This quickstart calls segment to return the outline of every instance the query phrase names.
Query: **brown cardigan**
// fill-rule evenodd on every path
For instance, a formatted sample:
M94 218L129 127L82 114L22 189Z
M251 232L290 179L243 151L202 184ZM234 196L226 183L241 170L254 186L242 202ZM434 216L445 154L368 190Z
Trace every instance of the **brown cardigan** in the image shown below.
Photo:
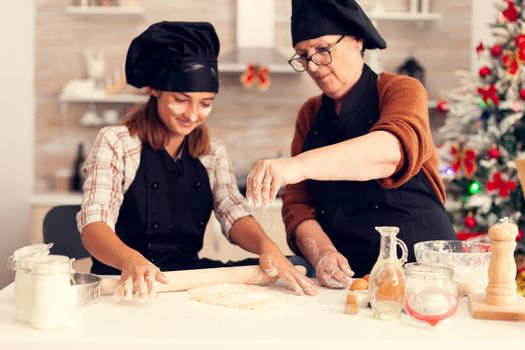
M438 157L433 143L429 125L427 94L420 82L410 77L388 73L384 73L379 76L378 83L379 104L380 116L378 122L372 126L371 131L383 130L395 135L398 139L401 151L401 159L393 175L387 178L378 179L381 186L388 189L396 188L402 185L422 170L441 202L445 203L445 190L438 171ZM297 253L295 242L295 228L302 222L309 219L315 219L315 209L305 182L286 186L282 196L283 202L282 213L290 247ZM321 106L321 96L316 96L308 100L299 111L296 122L296 126L291 148L291 155L294 156L302 152L303 142Z

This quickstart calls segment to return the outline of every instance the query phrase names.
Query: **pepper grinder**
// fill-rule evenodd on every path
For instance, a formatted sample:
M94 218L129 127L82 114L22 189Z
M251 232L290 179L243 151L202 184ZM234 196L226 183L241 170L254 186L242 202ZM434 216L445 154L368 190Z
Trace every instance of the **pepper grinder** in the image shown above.
M491 244L492 254L491 261L489 267L489 282L486 291L486 303L490 305L499 306L506 306L512 304L516 298L516 284L515 280L516 272L516 265L513 254L516 244L515 240L518 234L518 226L507 221L509 219L502 219L499 223L489 228L488 235L492 242Z

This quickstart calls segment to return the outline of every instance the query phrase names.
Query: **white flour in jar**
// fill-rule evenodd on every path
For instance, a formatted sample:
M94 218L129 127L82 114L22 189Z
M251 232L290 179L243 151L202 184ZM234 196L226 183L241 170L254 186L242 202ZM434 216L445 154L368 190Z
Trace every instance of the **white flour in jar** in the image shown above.
M23 322L29 321L32 302L32 277L30 272L22 269L17 269L15 277L15 317L16 321Z
M33 306L31 312L30 323L32 327L39 329L52 329L61 328L67 326L69 322L71 303L71 287L70 283L71 273L71 264L70 259L66 256L54 255L50 255L34 262L32 271L33 281Z
M49 255L49 250L53 244L38 244L26 246L16 250L10 258L9 257L8 265L10 269L16 271L15 278L14 288L15 292L15 319L20 322L29 322L32 305L33 288L31 270L33 261L38 258Z

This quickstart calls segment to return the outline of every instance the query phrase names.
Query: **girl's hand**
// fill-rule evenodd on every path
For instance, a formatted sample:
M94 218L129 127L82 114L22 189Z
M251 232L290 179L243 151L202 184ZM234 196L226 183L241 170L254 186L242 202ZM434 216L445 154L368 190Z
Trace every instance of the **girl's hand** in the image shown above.
M130 300L133 294L137 295L140 301L145 301L155 295L155 281L165 284L168 283L167 279L157 266L156 266L150 262L140 254L137 252L127 258L122 268L120 283L119 287L114 295L115 300Z

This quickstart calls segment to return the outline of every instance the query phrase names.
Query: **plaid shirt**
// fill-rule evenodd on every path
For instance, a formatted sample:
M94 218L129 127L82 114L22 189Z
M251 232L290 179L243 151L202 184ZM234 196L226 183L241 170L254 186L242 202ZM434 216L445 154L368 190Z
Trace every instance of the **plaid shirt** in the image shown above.
M130 135L128 128L124 126L114 126L101 129L96 138L91 152L87 158L82 169L85 180L83 188L83 198L80 212L76 215L79 232L87 225L94 222L102 221L114 230L125 193L129 188L133 181L140 164L142 143L138 137ZM225 147L219 140L212 139L210 152L198 158L207 171L213 196L213 206L216 217L220 223L224 234L229 239L229 233L235 221L250 214L246 200L239 191L233 173L233 169Z

